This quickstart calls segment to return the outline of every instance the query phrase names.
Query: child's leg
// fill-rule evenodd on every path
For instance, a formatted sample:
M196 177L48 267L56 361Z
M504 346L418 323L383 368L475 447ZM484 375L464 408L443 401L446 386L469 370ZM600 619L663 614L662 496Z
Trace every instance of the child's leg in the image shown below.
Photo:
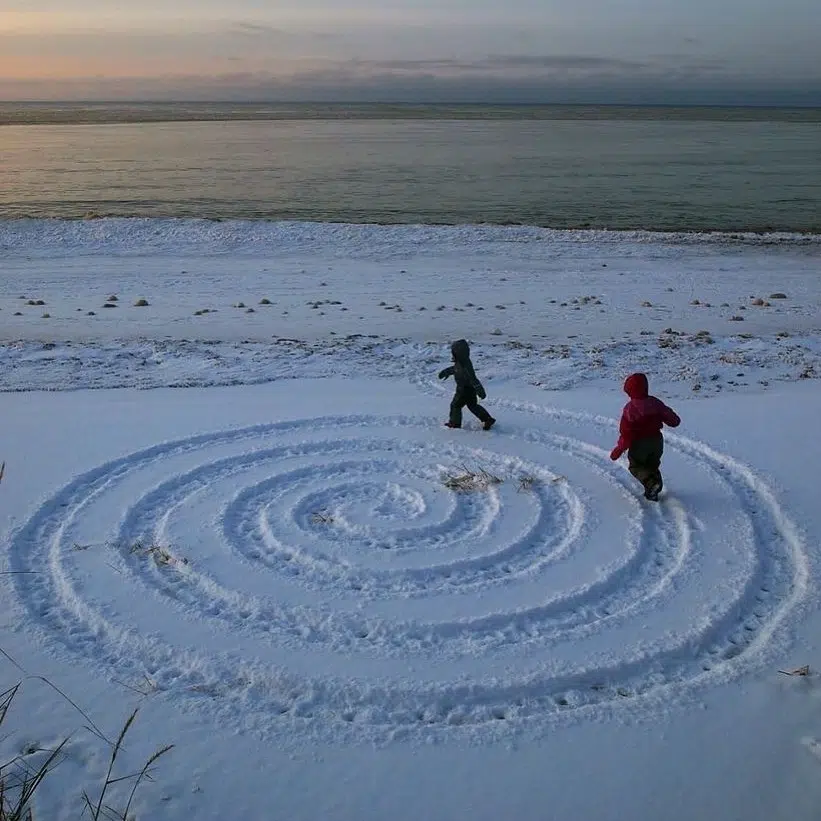
M650 468L649 468L640 461L629 455L628 460L629 463L628 468L631 474L642 484L646 486L653 475L654 471Z
M486 425L491 422L495 421L486 409L478 403L476 393L472 393L468 395L467 394L465 403L470 411Z
M457 388L450 405L448 426L457 428L462 426L462 409L466 403L466 400L463 392Z
M662 475L660 471L660 465L663 453L663 436L660 432L658 436L653 438L651 450L648 460L648 465L654 469L650 480L652 484L651 489L651 494L657 498L663 487L663 482Z
M660 463L663 450L663 437L659 435L644 438L635 442L628 451L628 460L629 470L636 479L641 482L645 489L645 495L658 494L662 486L662 480L660 470Z

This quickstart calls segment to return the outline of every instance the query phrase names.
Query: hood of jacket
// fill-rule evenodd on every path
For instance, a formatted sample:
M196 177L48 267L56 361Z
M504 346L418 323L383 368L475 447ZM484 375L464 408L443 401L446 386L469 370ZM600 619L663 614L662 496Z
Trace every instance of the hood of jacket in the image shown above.
M646 375L642 373L634 373L627 377L624 384L624 392L632 399L642 399L647 397L649 393L648 381Z
M470 356L470 350L468 342L463 339L452 342L451 350L454 361L463 364L468 363Z

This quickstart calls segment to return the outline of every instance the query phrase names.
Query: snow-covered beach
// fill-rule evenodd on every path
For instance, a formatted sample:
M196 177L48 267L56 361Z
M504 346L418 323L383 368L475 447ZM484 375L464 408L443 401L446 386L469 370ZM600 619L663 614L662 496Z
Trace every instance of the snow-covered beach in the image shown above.
M26 679L4 724L3 752L30 760L71 732L64 759L37 796L43 817L76 818L103 775L109 751L77 712L36 676L44 676L73 698L109 738L140 704L122 766L134 770L157 745L175 744L137 795L137 818L420 819L814 819L821 807L818 612L817 420L821 406L821 238L812 235L676 234L553 231L520 227L371 226L189 220L6 221L0 234L2 478L4 682ZM684 424L666 435L665 493L657 506L644 501L623 462L610 462L627 373L646 371L653 391L675 407ZM468 338L498 426L486 434L472 418L460 432L442 428L452 387L436 379L456 337ZM501 481L473 494L453 491L446 478L463 470L484 470ZM810 676L783 674L804 665Z
M526 227L472 226L372 226L194 220L105 219L89 221L10 221L0 231L3 275L0 298L5 345L0 385L5 390L228 385L268 381L288 377L369 374L422 379L447 353L446 341L463 336L482 347L483 370L496 382L512 379L554 390L600 382L608 390L630 369L647 368L683 393L762 386L761 381L792 380L819 372L819 235L663 234L648 232L553 231Z

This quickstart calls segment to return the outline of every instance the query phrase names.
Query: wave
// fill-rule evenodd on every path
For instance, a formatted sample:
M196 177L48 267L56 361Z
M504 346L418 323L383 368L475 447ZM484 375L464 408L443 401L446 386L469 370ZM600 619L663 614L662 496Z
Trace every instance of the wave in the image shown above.
M83 254L144 255L163 254L298 253L316 249L317 243L356 256L366 256L407 246L410 253L422 247L433 248L472 246L488 243L569 244L735 244L757 246L821 246L821 234L793 232L663 231L641 230L565 229L483 224L447 225L396 225L250 220L220 220L197 218L134 218L107 217L81 220L49 219L22 219L0 220L0 251L6 254L47 256L71 253Z

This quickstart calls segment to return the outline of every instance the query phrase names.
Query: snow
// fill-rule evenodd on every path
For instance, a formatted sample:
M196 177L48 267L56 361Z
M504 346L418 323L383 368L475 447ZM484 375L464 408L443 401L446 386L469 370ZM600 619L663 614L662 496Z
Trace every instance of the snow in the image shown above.
M159 745L173 743L133 805L138 818L439 819L816 818L821 804L817 495L812 478L819 459L819 243L813 237L580 233L480 226L455 228L100 220L8 223L1 226L2 408L5 472L0 489L3 683L24 682L3 726L2 761L21 753L28 762L69 734L64 759L38 793L38 817L76 818L105 774L110 740L135 706L141 707L122 754L122 772L134 771ZM646 370L653 390L681 414L683 425L665 437L665 492L659 505L643 501L623 461L611 462L626 373ZM442 428L453 383L436 379L454 337L468 337L497 427L486 433L468 413L462 431ZM502 481L462 494L444 485L448 475L479 468ZM807 677L779 673L808 663ZM42 678L70 696L84 717Z

